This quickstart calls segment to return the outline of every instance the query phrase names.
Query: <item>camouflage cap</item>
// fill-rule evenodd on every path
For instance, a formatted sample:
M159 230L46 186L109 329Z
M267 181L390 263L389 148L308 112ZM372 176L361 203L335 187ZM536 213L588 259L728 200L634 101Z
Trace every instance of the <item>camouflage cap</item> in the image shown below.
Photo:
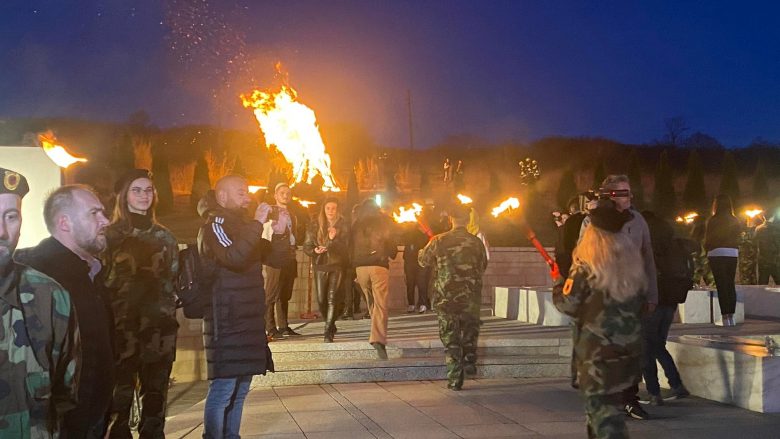
M2 185L0 185L0 194L14 194L22 198L29 192L29 186L26 178L22 175L14 171L2 168L0 168L0 177L2 177Z

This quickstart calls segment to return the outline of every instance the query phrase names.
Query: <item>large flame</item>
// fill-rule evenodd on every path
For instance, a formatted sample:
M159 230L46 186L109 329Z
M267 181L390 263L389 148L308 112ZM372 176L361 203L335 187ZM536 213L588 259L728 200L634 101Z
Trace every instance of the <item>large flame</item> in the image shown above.
M417 203L412 203L411 208L407 208L403 206L399 207L398 213L393 212L393 218L397 223L416 222L418 217L422 212L422 206Z
M515 209L519 208L519 200L514 197L510 197L504 201L498 206L492 209L491 213L494 217L498 217L502 213L510 209Z
M54 163L63 168L67 168L74 163L79 162L86 162L87 159L75 157L68 153L68 151L62 146L58 144L56 138L52 132L46 132L38 134L38 139L45 152Z
M302 182L311 183L314 177L319 174L324 180L322 191L339 191L331 170L331 161L319 131L314 111L305 105L297 101L297 93L291 86L284 84L278 92L253 90L249 95L240 95L245 108L252 108L255 116L265 137L266 145L274 145L293 167L293 176L296 183Z

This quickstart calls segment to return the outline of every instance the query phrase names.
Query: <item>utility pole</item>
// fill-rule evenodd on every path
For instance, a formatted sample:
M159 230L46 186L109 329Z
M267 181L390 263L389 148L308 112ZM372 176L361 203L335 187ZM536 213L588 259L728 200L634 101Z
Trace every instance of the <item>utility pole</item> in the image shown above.
M409 89L407 89L407 101L408 113L409 135L409 144L410 152L414 150L414 136L413 132L412 103L411 93Z

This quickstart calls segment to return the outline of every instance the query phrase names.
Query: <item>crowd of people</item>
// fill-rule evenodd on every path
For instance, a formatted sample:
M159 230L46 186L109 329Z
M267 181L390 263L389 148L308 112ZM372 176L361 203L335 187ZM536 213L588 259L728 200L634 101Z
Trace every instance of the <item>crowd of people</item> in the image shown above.
M690 236L676 236L673 226L650 211L639 212L633 207L630 183L625 175L610 175L604 180L595 197L583 203L575 199L570 202L568 215L559 219L559 240L556 257L560 273L554 289L554 302L559 310L571 316L573 321L572 386L579 389L585 400L588 436L602 438L628 438L625 418L646 419L650 417L638 398L638 385L643 378L650 398L643 403L662 406L666 400L683 398L689 395L674 361L666 348L667 337L679 303L683 303L696 278L703 280L702 256L709 265L716 288L724 326L733 326L736 300L735 278L739 253L739 239L744 230L734 214L731 199L721 194L714 199L711 216L694 229ZM756 233L764 283L777 267L780 237L774 224L780 209L774 209ZM672 392L667 398L662 397L657 375L657 364L661 364Z
M295 251L300 244L312 261L314 287L324 326L324 343L334 342L338 319L355 319L363 299L371 325L369 341L379 359L386 359L389 293L389 261L397 256L399 243L406 244L405 261L410 309L424 313L432 306L437 310L441 338L445 345L449 387L460 391L465 375L475 374L482 274L488 261L485 243L467 230L473 216L469 207L456 207L434 226L440 234L432 238L414 225L403 230L370 199L354 207L350 216L344 215L338 198L326 198L314 220L300 217L290 208L291 188L284 182L274 186L272 203L254 199L243 176L229 175L221 178L197 205L204 224L198 229L196 267L183 253L175 236L155 219L156 191L152 174L142 169L131 170L116 181L113 214L108 214L97 193L88 185L65 184L47 195L42 213L50 235L33 248L16 249L22 224L21 204L30 187L26 178L13 170L0 169L0 318L0 352L7 361L0 362L0 437L131 438L132 408L138 406L138 435L142 438L164 437L167 396L176 349L176 308L184 303L179 295L192 285L194 275L205 296L193 302L199 307L195 314L202 318L209 387L204 409L204 438L239 437L243 405L253 376L275 370L269 343L299 335L288 324L288 306L298 268Z

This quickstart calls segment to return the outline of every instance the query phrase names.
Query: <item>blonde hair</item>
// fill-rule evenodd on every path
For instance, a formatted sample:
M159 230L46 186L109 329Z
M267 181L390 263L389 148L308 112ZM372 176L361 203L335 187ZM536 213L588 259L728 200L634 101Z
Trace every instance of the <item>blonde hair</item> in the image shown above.
M619 302L624 302L634 297L647 288L648 282L641 253L627 234L606 232L590 224L585 230L581 239L573 253L573 266L579 266L583 265L588 267L590 274L588 281L591 287L603 291L610 297Z

